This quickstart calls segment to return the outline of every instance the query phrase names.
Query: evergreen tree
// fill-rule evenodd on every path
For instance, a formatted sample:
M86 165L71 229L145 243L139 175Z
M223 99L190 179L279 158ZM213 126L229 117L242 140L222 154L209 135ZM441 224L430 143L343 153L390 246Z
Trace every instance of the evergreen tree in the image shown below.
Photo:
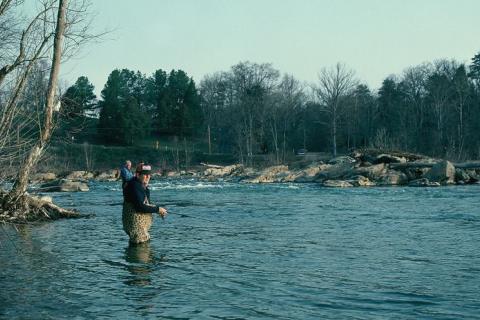
M99 104L101 108L100 117L98 128L98 133L101 140L106 143L121 144L132 145L136 139L144 137L149 131L149 123L144 105L145 78L138 72L136 73L126 69L122 70L115 70L110 74L106 84L101 93L102 99Z
M479 51L472 59L472 63L469 68L470 68L469 77L477 81L477 85L480 85L480 53Z
M96 96L94 93L94 86L89 81L87 77L82 76L77 79L74 85L68 88L65 93L62 97L61 108L61 112L64 118L70 119L85 116L85 111L90 110L96 106Z

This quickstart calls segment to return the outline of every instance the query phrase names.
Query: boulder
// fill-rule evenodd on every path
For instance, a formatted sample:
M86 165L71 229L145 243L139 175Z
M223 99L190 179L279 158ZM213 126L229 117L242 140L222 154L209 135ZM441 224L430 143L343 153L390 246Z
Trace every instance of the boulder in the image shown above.
M363 167L359 167L354 170L355 174L358 175L364 176L370 179L371 180L377 180L386 173L386 167L384 163Z
M429 171L431 169L429 168L407 168L402 171L406 174L406 175L409 181L420 179L425 175L425 173Z
M357 176L355 176L348 180L347 181L356 187L365 186L374 186L376 185L375 182L371 181L366 177L359 175Z
M409 182L408 186L415 187L436 187L440 186L440 183L436 182L431 182L427 179L425 178L421 178Z
M375 162L378 163L387 163L385 164L392 163L406 163L407 161L408 160L404 157L395 156L388 154L381 154L377 156Z
M66 175L64 179L69 180L80 180L85 179L86 174L87 176L87 171L73 171Z
M116 169L112 169L107 171L101 172L95 176L95 180L100 181L116 181L118 178L118 172Z
M470 182L473 183L478 182L480 180L480 176L476 170L472 169L468 170L466 170L466 172L469 176L470 178Z
M57 179L57 177L55 173L51 173L40 173L34 174L31 180L34 181L44 182L45 181L51 181Z
M352 163L339 163L341 164L332 165L325 169L320 172L317 176L317 177L316 181L333 180L335 180L346 177L354 175L354 169L353 171L354 164Z
M466 171L462 169L456 168L455 171L455 179L456 183L470 183L471 178L470 177L470 176Z
M237 173L243 168L243 166L239 164L235 164L237 165L233 165L222 167L215 167L207 168L204 172L204 176L224 177L232 174Z
M348 156L341 156L333 158L328 161L328 164L334 165L339 164L354 163L356 162L355 158Z
M281 182L283 178L284 178L290 174L288 170L288 166L282 165L277 166L269 167L263 170L260 175L254 178L247 181L247 182L254 183L266 183Z
M350 182L342 180L327 180L323 182L323 186L328 187L342 188L349 187L353 187L353 186Z
M408 183L408 179L406 175L404 173L397 171L393 170L389 170L382 176L381 176L378 182L379 185L385 185L383 186L390 185L404 185Z
M437 163L425 174L424 178L427 178L429 181L438 182L442 184L451 184L455 183L455 166L450 162L445 160Z
M42 191L49 192L76 192L78 191L85 192L89 191L89 187L88 187L87 183L79 181L75 181L64 179L59 179L61 180L56 180L48 183L42 184L41 187Z
M303 170L302 170L296 174L294 181L295 182L301 183L312 182L316 180L320 172L330 167L330 165L324 164L319 164L321 165L317 165L309 167Z
M172 178L178 177L180 176L179 172L173 171L168 171L166 174L167 177Z

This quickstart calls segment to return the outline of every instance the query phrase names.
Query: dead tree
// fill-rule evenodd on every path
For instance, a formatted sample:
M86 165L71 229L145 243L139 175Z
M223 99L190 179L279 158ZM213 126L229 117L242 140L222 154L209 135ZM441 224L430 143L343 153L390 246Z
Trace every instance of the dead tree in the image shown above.
M75 216L73 212L61 209L54 205L35 200L26 194L28 183L28 178L48 145L54 126L54 108L57 103L57 86L61 61L65 54L92 37L86 33L85 21L83 20L88 4L85 0L74 1L73 5L69 6L68 0L40 0L43 9L33 18L28 26L21 32L19 52L15 59L10 59L14 63L5 63L8 59L0 60L0 84L7 78L11 77L9 82L14 84L10 93L4 104L0 101L1 116L0 121L0 137L3 133L7 137L0 141L0 149L3 153L7 142L12 141L11 136L13 119L19 115L18 107L31 71L40 60L50 56L51 63L45 95L45 102L38 115L38 136L32 140L20 165L16 165L16 175L12 189L6 194L2 190L0 200L0 219L7 221L29 220L37 214L48 218L66 216ZM7 0L2 0L0 4L0 18L6 11L15 7L21 1ZM73 28L83 24L80 28ZM64 39L71 40L65 43ZM15 151L15 147L9 148Z
M337 156L337 134L340 116L344 108L342 104L346 99L343 99L352 92L357 82L354 77L354 72L350 70L343 64L337 63L334 68L326 69L327 68L322 69L318 76L318 85L314 87L315 94L321 106L321 111L327 113L330 125L333 158Z

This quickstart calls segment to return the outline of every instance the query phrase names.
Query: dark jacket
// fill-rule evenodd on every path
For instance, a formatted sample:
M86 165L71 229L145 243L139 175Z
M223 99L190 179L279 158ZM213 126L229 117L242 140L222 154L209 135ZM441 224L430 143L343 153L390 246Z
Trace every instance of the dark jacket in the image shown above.
M150 202L150 191L147 186L146 189L141 182L135 176L132 180L128 181L127 185L123 190L124 201L131 203L134 207L137 212L144 213L154 213L159 211L159 206L151 205Z

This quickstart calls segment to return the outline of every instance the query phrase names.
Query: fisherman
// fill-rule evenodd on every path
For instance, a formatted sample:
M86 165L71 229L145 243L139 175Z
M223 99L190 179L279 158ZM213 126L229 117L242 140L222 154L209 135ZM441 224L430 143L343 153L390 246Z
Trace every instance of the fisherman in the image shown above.
M167 214L167 209L154 205L150 203L150 191L148 186L151 176L151 166L142 163L137 166L136 172L137 176L131 179L123 190L124 199L122 216L123 228L125 232L129 235L131 243L136 244L147 242L150 238L149 230L152 224L153 218L153 213L157 213L164 219Z
M132 172L131 173L131 168L132 164L130 160L126 160L120 171L120 175L122 180L122 189L124 189L126 185L133 177L134 176Z

